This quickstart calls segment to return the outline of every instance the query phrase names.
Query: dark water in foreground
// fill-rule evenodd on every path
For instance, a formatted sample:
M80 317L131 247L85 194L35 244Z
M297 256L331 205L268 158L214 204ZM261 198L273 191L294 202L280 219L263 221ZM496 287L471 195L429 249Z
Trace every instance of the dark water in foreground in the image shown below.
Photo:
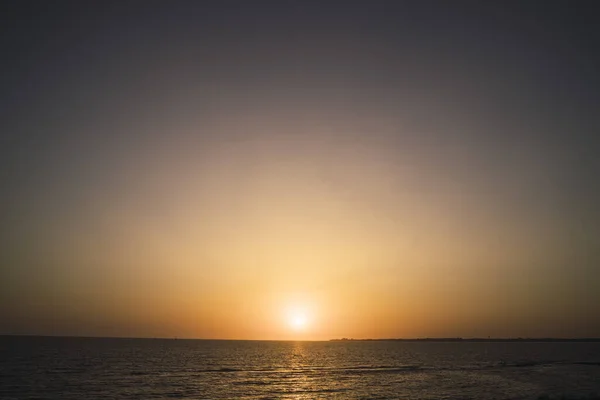
M0 399L159 399L177 398L194 399L536 399L540 396L582 398L600 394L600 343L470 343L380 342L275 342L175 340L7 337L0 337Z

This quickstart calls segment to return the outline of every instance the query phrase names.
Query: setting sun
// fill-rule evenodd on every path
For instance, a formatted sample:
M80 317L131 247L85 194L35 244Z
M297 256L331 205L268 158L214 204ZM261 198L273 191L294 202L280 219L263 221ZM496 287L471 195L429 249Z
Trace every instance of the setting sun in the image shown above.
M300 330L305 328L307 324L307 320L306 316L302 313L296 313L298 314L293 314L290 316L289 323L292 328L296 330Z
M307 333L308 329L314 322L315 317L313 307L307 303L308 299L304 298L301 302L297 302L293 305L290 305L283 310L282 316L289 329L298 333L302 332Z

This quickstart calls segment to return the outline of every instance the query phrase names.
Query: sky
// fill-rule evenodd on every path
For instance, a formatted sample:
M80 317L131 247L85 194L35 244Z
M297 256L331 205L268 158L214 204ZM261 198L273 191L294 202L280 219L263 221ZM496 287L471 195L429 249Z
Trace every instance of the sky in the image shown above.
M490 337L600 337L600 79L600 36L593 2L333 1L183 1L65 2L8 1L2 3L0 102L0 334L319 340L335 338Z

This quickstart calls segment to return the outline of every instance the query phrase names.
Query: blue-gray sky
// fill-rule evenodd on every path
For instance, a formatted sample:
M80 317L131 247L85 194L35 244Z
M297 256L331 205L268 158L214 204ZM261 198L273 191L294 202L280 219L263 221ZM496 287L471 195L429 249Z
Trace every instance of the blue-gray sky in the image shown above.
M295 1L148 2L9 2L2 3L2 40L0 172L0 333L248 338L406 337L411 336L600 336L600 180L599 141L600 77L598 14L594 2ZM280 323L298 313L311 322L301 333Z

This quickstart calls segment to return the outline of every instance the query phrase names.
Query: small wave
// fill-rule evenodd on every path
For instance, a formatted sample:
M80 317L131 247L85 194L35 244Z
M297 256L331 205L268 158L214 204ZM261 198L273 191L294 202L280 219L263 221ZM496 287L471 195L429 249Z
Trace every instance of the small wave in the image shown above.
M237 368L227 367L220 367L216 368L210 368L192 369L188 369L184 372L189 373L201 374L206 373L222 373L243 372L247 372L251 370L249 370Z
M183 398L186 396L183 393L179 392L173 392L169 393L165 393L164 395L169 398Z
M330 388L322 388L324 389L304 390L294 392L296 393L335 393L347 391L350 389L346 388L336 388L338 389Z
M286 376L293 376L311 374L332 374L336 375L341 374L361 374L384 373L394 373L418 371L425 368L418 365L401 365L397 366L391 365L362 365L360 366L334 367L326 367L286 368L267 368L263 369L222 367L218 368L199 369L187 372L192 372L197 374L214 373L234 373L238 372L242 373L259 374L283 374ZM132 375L141 375L145 373L134 372Z
M600 394L576 395L568 395L562 394L558 395L554 394L543 394L538 397L537 400L600 400Z
M524 360L520 361L516 361L512 362L501 361L496 365L490 367L512 368L516 368L531 367L548 365L561 364L565 364L565 362L560 360Z
M137 371L133 371L128 375L133 376L143 376L151 374L148 372Z
M420 366L416 365L404 365L400 366L367 366L355 367L341 368L336 370L343 373L352 374L363 374L386 373L400 373L413 372L418 371L424 369Z
M71 368L57 368L53 370L48 371L49 374L61 375L62 374L79 374L84 373L88 371L88 368L78 367L75 367Z
M243 371L240 369L228 367L221 367L221 368L209 370L205 370L208 372L238 372Z
M253 386L264 386L272 384L273 383L265 380L243 380L245 381L234 382L235 385L246 386L248 385Z
M270 393L277 394L292 394L296 395L310 393L336 393L348 391L351 390L348 388L323 388L319 389L315 389L297 390L275 390L270 392Z
M305 374L309 373L310 374L357 374L370 373L403 372L418 371L425 368L418 365L401 365L397 366L389 365L363 365L361 366L331 367L314 367L272 370L269 372L281 373L285 373L289 375ZM259 372L255 370L249 372Z
M589 362L568 362L560 360L524 360L508 362L502 361L496 363L492 363L480 365L460 366L440 366L436 367L417 365L361 365L338 367L330 367L324 366L318 367L276 368L246 368L224 367L201 369L190 371L201 374L208 373L234 373L238 372L242 373L261 374L283 374L290 376L309 374L365 374L388 373L406 373L424 371L445 370L468 371L485 370L501 368L528 368L540 366L561 365L581 365L600 366L600 362L593 361ZM132 372L131 375L143 375L148 373L142 372Z
M365 365L361 366L355 366L343 368L341 369L352 370L366 370L383 369L381 370L388 369L417 369L421 368L420 366L416 365L396 365L398 366L392 365Z
M586 361L582 362L576 362L572 364L579 365L583 365L596 366L600 366L600 361Z

